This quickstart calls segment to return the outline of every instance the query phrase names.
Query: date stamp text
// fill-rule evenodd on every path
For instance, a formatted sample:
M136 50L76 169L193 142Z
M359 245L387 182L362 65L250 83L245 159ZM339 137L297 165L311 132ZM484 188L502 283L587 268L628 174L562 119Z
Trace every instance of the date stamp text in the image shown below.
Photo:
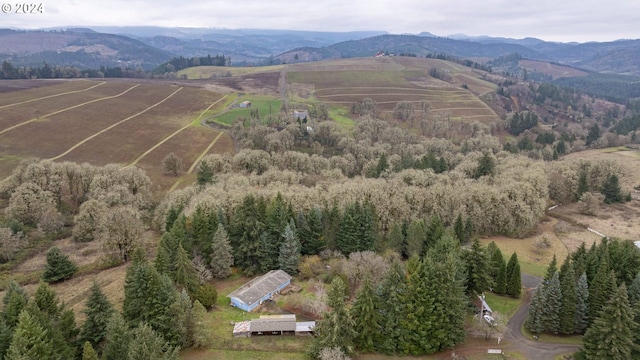
M44 5L43 3L11 3L5 2L7 3L0 3L0 9L1 13L8 14L41 14L45 12Z

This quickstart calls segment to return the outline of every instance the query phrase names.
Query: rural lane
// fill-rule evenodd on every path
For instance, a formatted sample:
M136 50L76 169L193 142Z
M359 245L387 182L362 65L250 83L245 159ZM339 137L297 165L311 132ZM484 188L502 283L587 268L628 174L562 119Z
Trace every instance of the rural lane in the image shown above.
M530 304L530 297L526 293L524 300L513 317L508 322L504 335L506 343L502 350L511 350L522 354L528 359L554 359L559 355L576 352L582 347L578 345L550 343L529 340L522 332L522 326L526 320ZM542 279L537 277L526 274L522 274L522 286L527 289L532 289L541 283Z

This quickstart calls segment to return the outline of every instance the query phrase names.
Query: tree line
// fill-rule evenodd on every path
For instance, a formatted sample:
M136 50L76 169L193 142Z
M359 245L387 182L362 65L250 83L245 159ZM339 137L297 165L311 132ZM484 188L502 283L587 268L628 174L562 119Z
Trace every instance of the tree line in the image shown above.
M172 58L165 63L160 65L153 70L152 73L157 74L163 74L169 72L176 72L189 67L202 66L231 66L231 57L226 57L222 54L213 56L209 54L207 56L197 57L190 57L186 58L182 56Z
M599 244L595 243L587 250L584 243L574 252L568 255L559 269L555 256L549 265L542 284L537 287L533 295L528 318L524 326L534 334L546 332L556 334L584 334L584 348L576 357L580 359L626 359L639 357L640 353L638 331L640 327L640 315L636 310L640 300L640 251L632 242L603 239Z

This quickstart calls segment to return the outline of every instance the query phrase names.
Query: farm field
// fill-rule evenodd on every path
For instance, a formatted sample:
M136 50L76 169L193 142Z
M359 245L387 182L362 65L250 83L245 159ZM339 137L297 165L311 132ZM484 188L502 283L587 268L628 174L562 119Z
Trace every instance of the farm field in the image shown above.
M348 109L350 105L365 98L373 99L381 113L390 116L396 104L401 101L410 101L419 110L423 101L428 101L431 105L431 113L449 112L454 120L475 120L488 124L499 120L499 116L478 97L493 90L495 85L482 79L480 74L473 72L468 68L454 63L433 59L423 59L396 57L379 59L367 58L332 61L330 67L323 63L313 64L295 64L286 70L287 85L291 92L302 87L309 93L308 98L312 97L323 102ZM448 82L433 78L428 73L434 68L440 69L449 75ZM290 97L305 96L298 94L289 94Z
M38 87L4 93L0 105L0 178L6 177L21 160L30 158L51 159L57 161L85 162L97 165L112 163L123 165L134 165L144 169L160 192L167 189L178 179L163 175L160 162L168 153L173 152L184 160L185 172L205 151L222 153L235 151L228 134L202 126L199 121L205 110L215 110L224 103L222 94L191 86L181 86L167 82L98 81L78 80L64 82Z

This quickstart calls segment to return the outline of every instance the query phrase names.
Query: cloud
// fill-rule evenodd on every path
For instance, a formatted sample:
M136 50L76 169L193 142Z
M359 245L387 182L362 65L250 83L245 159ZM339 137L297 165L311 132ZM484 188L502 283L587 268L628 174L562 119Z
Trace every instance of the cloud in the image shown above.
M45 14L0 14L0 24L5 27L32 28L83 26L145 26L280 29L323 31L379 30L394 33L418 33L426 31L443 36L458 33L522 38L527 36L556 41L605 41L623 38L640 38L640 2L614 0L615 4L598 0L540 0L533 2L498 0L473 1L465 0L429 0L425 1L407 0L315 0L311 1L281 0L245 0L241 1L147 0L51 0L43 2Z

